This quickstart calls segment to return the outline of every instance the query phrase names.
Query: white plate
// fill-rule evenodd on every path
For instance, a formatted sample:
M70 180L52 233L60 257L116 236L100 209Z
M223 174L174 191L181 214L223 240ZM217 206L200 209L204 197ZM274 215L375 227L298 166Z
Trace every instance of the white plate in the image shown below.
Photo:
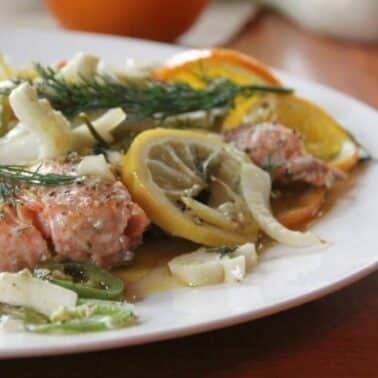
M331 243L327 249L294 250L279 246L272 248L264 254L258 267L242 284L228 287L222 285L197 289L179 289L150 296L136 306L140 320L140 325L117 331L69 336L42 336L26 334L1 334L0 339L0 357L33 356L78 352L133 345L182 336L224 327L251 320L293 307L325 295L357 280L377 269L376 218L378 211L378 165L372 164L349 193L338 201L337 206L313 227L314 231ZM0 35L0 50L5 53L16 63L35 61L49 63L69 57L77 51L93 52L112 62L123 62L127 56L149 61L159 61L178 51L178 47L135 40L62 32L42 32L30 30L1 30ZM313 100L328 110L372 152L378 151L378 115L376 111L354 100L331 89L278 72L284 83L295 88L299 94Z

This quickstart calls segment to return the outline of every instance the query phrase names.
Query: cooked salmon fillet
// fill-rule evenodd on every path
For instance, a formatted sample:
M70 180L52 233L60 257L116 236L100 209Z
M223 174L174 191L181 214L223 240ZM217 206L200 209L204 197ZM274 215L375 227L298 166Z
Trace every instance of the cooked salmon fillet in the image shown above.
M6 206L0 219L0 271L17 271L23 268L32 268L44 261L50 259L59 260L88 261L107 268L117 266L131 259L133 250L141 243L143 233L149 222L145 212L132 200L126 187L119 181L93 177L89 177L71 184L52 187L33 186L19 189L16 202ZM75 173L75 164L62 162L45 163L38 172Z
M236 147L246 152L254 163L269 172L273 181L287 184L291 182L303 182L317 187L326 186L331 186L336 178L343 178L343 173L329 166L325 163L306 152L301 135L296 131L278 124L268 123L259 124L247 127L242 127L229 131L224 134L225 141L231 143Z
M8 271L12 272L27 267L32 267L41 262L52 258L47 242L38 228L34 224L34 214L28 210L25 206L21 205L15 206L7 206L2 209L0 217L0 271Z

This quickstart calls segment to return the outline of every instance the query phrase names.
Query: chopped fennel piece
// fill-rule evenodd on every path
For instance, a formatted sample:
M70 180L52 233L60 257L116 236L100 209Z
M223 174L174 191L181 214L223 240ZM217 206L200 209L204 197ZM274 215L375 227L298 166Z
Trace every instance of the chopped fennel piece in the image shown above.
M200 286L214 284L223 282L224 276L223 268L220 262L220 256L216 254L207 253L206 248L202 247L193 252L184 254L176 257L169 261L168 265L172 274L190 286Z
M5 319L5 323L7 323L7 320L17 320L21 322L24 330L24 325L30 323L35 324L44 324L50 321L48 317L38 312L31 308L27 307L10 305L8 304L0 303L0 321ZM8 326L16 325L12 321Z
M246 265L246 269L249 270L256 266L258 262L258 256L256 252L255 244L253 243L245 243L237 248L232 254L232 256L238 257L239 256L243 256L245 259Z
M119 75L124 77L127 78L142 79L146 79L151 76L151 71L154 69L153 65L144 63L131 58L128 58L125 63L120 69L119 71Z
M50 316L50 323L42 324L25 324L26 331L37 333L43 333L47 334L51 333L66 334L90 332L96 332L124 328L129 326L135 323L136 319L133 306L124 302L118 302L103 300L87 300L81 299L77 307L72 308L60 308Z
M26 307L14 306L0 303L0 331L9 332L17 332L26 331L35 333L56 334L67 334L103 331L124 328L136 323L136 317L134 313L134 306L126 302L119 302L107 300L80 299L77 306L73 307L60 307L48 317L41 314L30 308Z
M105 152L107 159L111 165L114 165L120 162L123 156L122 153L116 150L106 150Z
M247 272L257 265L258 257L254 243L246 243L235 248L229 247L224 247L219 249L219 253L220 253L222 257L220 260L224 270L224 282L228 283L232 283L239 282L243 280Z
M20 319L16 319L8 315L4 316L0 316L0 332L12 333L16 333L21 332L25 330L24 325L24 321Z
M0 164L23 164L28 162L37 160L39 156L39 152L38 149L34 148L38 143L38 138L31 132L23 124L19 123L12 129L0 139Z
M220 261L224 270L224 283L233 283L242 281L244 279L246 272L246 258L242 255L234 257L226 256L220 259Z
M75 307L78 299L77 294L72 291L39 279L33 277L29 270L24 270L17 273L0 273L0 303L3 303L15 306L22 306L31 308L47 316L51 316L59 307Z
M83 158L77 167L77 171L78 175L83 176L94 176L114 180L115 178L110 168L103 155L88 155Z
M100 61L97 68L97 72L99 75L109 77L116 81L131 80L139 80L148 79L151 75L152 66L146 65L129 58L126 61L124 65L120 66L116 66Z
M209 129L213 125L217 118L225 114L225 109L220 108L216 108L208 111L200 110L191 112L183 113L173 116L166 117L163 122L163 125L166 127L178 128L188 126L192 128L205 129Z
M36 78L36 72L33 65L28 65L20 67L15 67L9 64L5 58L1 53L0 56L0 81L8 80L12 83L12 88L14 83L10 80L17 78L29 79L31 80ZM0 88L2 87L0 82Z
M275 219L270 208L270 204L271 180L269 174L252 163L243 163L241 169L241 190L250 211L255 220L264 232L273 239L283 244L293 247L307 247L321 244L322 242L317 236L310 232L302 232L289 230Z
M4 81L12 77L13 75L13 70L11 66L8 63L5 58L1 53L0 55L0 80Z
M114 108L108 110L102 115L93 121L92 120L92 124L95 129L98 133L106 142L110 143L113 141L113 137L111 131L126 119L126 113L120 108ZM83 124L76 127L72 132L74 139L74 145L79 149L85 147L89 147L95 144L96 140L89 130L87 125Z
M58 72L58 77L64 79L67 83L74 84L79 84L83 82L83 80L90 79L96 74L99 61L99 58L93 55L88 54L79 52L65 64L65 66Z
M119 79L119 72L118 68L114 66L104 62L103 60L100 60L97 67L97 73L102 76L110 78L115 81L118 81Z
M0 89L6 89L10 88L9 89L13 88L14 84L13 81L9 80L4 80L0 81Z
M12 109L21 123L37 136L39 143L39 159L54 158L65 154L71 150L72 146L72 132L68 121L61 112L54 110L46 99L38 99L36 90L29 83L22 83L11 92L9 99Z
M173 275L185 283L190 286L200 286L224 282L229 283L239 282L244 278L247 271L257 264L257 255L253 243L247 243L238 247L228 247L210 248L202 247L193 252L178 256L169 261L168 266Z

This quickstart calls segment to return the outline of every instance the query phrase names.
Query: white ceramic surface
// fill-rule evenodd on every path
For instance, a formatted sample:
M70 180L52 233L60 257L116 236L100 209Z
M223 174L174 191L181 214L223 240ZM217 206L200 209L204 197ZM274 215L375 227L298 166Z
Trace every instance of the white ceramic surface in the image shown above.
M136 310L140 320L140 325L117 331L70 336L44 336L25 334L0 334L0 357L35 356L78 352L133 345L182 336L224 327L262 317L318 298L349 284L377 269L378 251L376 242L378 205L378 166L372 163L354 188L338 201L335 208L314 225L313 230L330 242L328 248L295 250L276 245L264 254L258 267L242 284L233 286L217 286L194 289L178 289L168 292L152 295L137 305ZM14 63L24 63L32 61L52 62L69 57L77 51L93 52L112 62L122 62L127 57L134 57L147 61L159 61L178 51L177 47L135 40L51 31L47 33L30 30L0 30L0 51L6 53ZM277 72L284 83L295 88L298 94L308 97L328 110L372 152L378 151L378 115L376 111L353 99L328 88L282 73Z

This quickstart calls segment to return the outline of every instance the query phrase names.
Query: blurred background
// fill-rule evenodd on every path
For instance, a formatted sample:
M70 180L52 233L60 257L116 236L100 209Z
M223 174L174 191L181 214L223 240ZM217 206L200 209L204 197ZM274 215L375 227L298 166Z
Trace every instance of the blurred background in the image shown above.
M94 0L0 0L0 23L15 26L56 27L60 26L71 29L129 36L171 42L176 40L180 43L198 46L207 46L211 44L224 44L243 28L264 7L274 9L304 27L319 33L345 39L373 42L378 42L378 0L372 0L243 0Z
M309 78L321 81L352 94L378 107L378 101L375 90L378 83L378 0L193 0L18 0L0 0L0 28L17 27L28 27L49 29L63 28L135 37L180 44L185 46L196 47L223 46L237 49L263 60L269 64Z

